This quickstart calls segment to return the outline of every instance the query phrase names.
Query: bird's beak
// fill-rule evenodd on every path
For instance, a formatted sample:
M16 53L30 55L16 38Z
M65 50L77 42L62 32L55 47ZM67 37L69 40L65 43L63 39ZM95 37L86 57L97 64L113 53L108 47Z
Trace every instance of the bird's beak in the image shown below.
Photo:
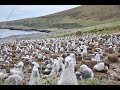
M68 64L70 63L66 62L65 67L66 68L70 65Z
M33 68L34 64L31 64L31 68Z

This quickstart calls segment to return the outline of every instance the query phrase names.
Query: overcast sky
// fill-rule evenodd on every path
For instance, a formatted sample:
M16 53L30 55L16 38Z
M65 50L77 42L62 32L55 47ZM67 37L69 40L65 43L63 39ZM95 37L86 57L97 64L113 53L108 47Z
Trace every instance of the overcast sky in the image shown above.
M8 21L20 19L27 18L42 16L58 12L62 11L76 7L80 6L78 5L0 5L0 22L5 21L6 21L8 17L8 20Z

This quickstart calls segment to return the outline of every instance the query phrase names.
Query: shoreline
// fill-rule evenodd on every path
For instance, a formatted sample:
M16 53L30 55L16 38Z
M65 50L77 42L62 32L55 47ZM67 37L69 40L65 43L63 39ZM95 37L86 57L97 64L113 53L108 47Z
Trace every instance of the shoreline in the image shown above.
M16 40L27 40L38 39L45 38L50 34L44 33L38 33L36 34L32 33L34 34L22 35L14 35L3 38L0 38L0 43L3 42L10 42Z
M52 32L53 31L41 29L29 29L21 28L17 28L11 27L13 28L9 27L11 28L0 28L1 29L8 29L13 30L26 31L35 31L48 33Z

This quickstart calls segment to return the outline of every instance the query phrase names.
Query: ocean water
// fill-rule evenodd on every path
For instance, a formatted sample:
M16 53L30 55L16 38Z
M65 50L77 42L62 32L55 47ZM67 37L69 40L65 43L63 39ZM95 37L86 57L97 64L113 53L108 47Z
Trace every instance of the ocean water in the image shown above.
M8 37L14 35L27 35L35 33L41 33L43 32L35 31L29 31L17 30L4 29L0 29L0 38L3 38Z

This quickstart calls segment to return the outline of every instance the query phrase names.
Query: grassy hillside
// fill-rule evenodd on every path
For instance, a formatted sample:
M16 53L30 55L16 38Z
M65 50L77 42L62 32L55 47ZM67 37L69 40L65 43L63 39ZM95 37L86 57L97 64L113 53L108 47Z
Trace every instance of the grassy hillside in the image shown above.
M74 35L75 35L75 36L80 34L78 33L80 33L84 34L82 33L86 34L84 33L97 34L102 34L115 33L119 33L120 31L120 21L115 21L117 22L111 22L104 24L100 24L88 27L81 28L69 29L69 32L68 29L64 30L64 32L57 34L49 35L50 38L55 37L63 37L71 35L69 36Z
M10 25L21 25L25 26L32 27L39 29L40 28L41 30L41 28L45 29L50 28L60 28L67 29L80 28L92 26L100 24L104 24L104 23L120 21L120 5L84 5L82 6L81 6L71 9L60 12L45 16L32 18L22 19L20 20L10 21L5 24Z

